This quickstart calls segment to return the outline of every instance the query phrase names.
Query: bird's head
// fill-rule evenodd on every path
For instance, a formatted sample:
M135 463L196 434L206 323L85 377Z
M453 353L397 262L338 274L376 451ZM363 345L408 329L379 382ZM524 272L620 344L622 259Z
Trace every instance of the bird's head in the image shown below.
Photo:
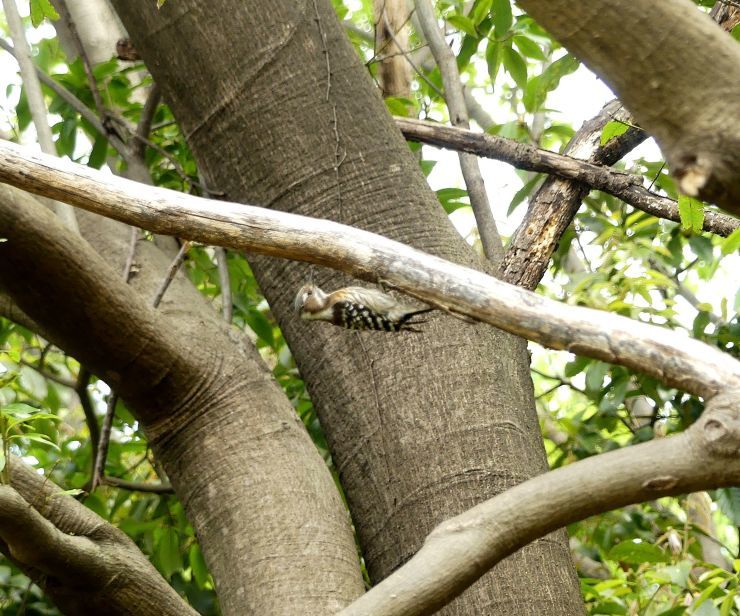
M308 284L301 287L296 296L294 302L295 311L303 318L310 318L314 314L325 308L328 295L321 290L320 288L313 284Z

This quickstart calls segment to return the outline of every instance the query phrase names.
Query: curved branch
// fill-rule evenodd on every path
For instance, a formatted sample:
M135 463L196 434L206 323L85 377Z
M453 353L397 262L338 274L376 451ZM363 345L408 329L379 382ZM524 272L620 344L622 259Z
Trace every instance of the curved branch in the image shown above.
M653 193L643 187L641 177L546 150L505 138L456 127L450 127L427 121L398 117L394 117L396 124L407 139L441 147L469 153L506 162L519 169L548 173L565 179L577 181L610 194L645 212L658 217L680 222L678 207L674 200ZM722 213L706 212L703 229L726 237L740 226L740 220Z
M32 153L13 143L0 143L0 180L37 194L45 194L114 219L161 233L214 245L309 262L338 269L368 280L383 282L432 305L469 316L547 346L615 363L649 374L666 385L708 398L740 381L740 363L715 348L672 331L597 310L565 305L503 282L481 272L446 261L375 234L336 223L242 204L213 201L164 189L146 186L39 153ZM12 247L12 242L0 243L0 254Z
M65 494L55 485L16 458L11 458L12 472L12 486L0 486L0 548L40 586L66 614L86 613L164 615L196 614L165 581L129 538L71 497Z
M411 616L431 613L459 594L498 562L535 539L566 525L605 511L661 497L740 484L740 413L737 390L713 399L700 420L684 433L671 438L659 439L592 457L538 476L514 487L456 517L442 523L430 533L421 549L412 559L340 613L344 616Z

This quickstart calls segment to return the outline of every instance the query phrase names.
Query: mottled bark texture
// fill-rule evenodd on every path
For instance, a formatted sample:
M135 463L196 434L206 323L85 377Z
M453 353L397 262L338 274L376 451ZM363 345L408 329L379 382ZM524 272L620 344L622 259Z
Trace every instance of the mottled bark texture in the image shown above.
M347 517L325 465L289 403L255 349L242 335L229 330L184 275L176 276L157 312L151 308L151 300L170 259L150 242L138 242L135 273L129 286L122 282L121 272L128 248L128 229L116 222L78 211L81 231L93 246L67 230L29 195L0 184L0 236L8 240L0 244L0 286L28 316L41 325L44 335L114 387L140 421L158 460L162 463L197 533L214 579L224 614L326 614L340 609L360 593L362 586Z
M262 2L168 2L159 10L148 0L120 0L113 3L186 134L208 184L228 198L339 221L374 231L460 263L485 267L458 236L440 208L326 0ZM547 468L535 411L525 341L488 327L473 326L444 315L429 322L423 334L380 335L345 331L327 324L309 324L295 320L291 308L294 293L310 274L307 265L256 257L252 263L263 290L291 346L325 428L346 493L371 577L378 581L411 557L436 523ZM505 562L445 610L449 614L578 614L583 608L563 532L529 546ZM329 291L348 279L327 271L315 271L315 281Z

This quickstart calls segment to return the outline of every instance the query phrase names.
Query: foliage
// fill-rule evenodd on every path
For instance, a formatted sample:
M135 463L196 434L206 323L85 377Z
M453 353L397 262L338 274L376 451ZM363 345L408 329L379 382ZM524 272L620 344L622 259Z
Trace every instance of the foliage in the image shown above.
M691 335L738 357L740 293L735 295L730 273L736 268L740 233L724 239L701 232L701 220L710 207L678 195L661 159L647 150L626 164L658 192L680 200L682 224L657 220L605 194L593 192L562 239L540 292L567 302L608 311ZM664 499L594 517L570 528L576 556L595 564L599 577L581 572L583 594L591 614L701 614L726 616L739 608L737 578L729 571L703 562L699 537L708 530L693 524L684 499ZM480 128L492 133L560 152L575 130L547 105L551 94L579 70L579 63L510 0L443 1L437 3L466 85L498 119ZM606 451L684 430L701 415L704 402L622 367L533 348L533 376L549 461L553 468ZM80 368L76 361L25 328L0 318L0 361L5 370L1 385L0 431L5 445L66 489L84 489L93 463L89 426L82 412L79 395L88 398L99 422L110 390L94 377L79 386ZM87 506L128 533L181 595L203 614L218 614L218 603L198 542L176 497L100 487L82 499ZM251 338L298 413L331 469L331 458L313 406L288 348L243 254L228 252L227 259L234 325ZM158 105L145 157L155 185L202 195L197 166L167 105ZM44 86L59 155L98 168L107 165L119 172L125 165L107 141L72 106ZM164 479L135 418L119 401L105 474L145 484ZM151 83L143 68L113 59L95 66L94 74L105 106L135 125L145 104L141 95ZM426 56L420 63L423 76L415 75L411 96L386 100L392 113L446 121L440 74ZM67 63L55 38L43 38L33 45L37 65L92 110L95 106L82 62ZM9 561L0 564L0 605L10 614L24 604L29 613L53 614L58 612ZM430 158L430 149L411 144L445 211L459 222L469 210L466 190ZM725 490L713 495L713 533L728 560L738 559L739 490ZM215 309L222 309L223 295L213 248L193 247L184 264L187 275ZM30 115L22 86L7 84L5 116L11 119L10 131L19 139L29 128ZM520 171L513 197L496 206L516 220L543 177ZM374 9L370 0L333 0L339 17L370 33ZM383 55L373 48L372 38L348 32L371 76ZM45 0L31 0L33 25L52 15ZM613 121L603 130L602 143L618 135L627 126ZM426 43L412 31L410 47L422 55Z

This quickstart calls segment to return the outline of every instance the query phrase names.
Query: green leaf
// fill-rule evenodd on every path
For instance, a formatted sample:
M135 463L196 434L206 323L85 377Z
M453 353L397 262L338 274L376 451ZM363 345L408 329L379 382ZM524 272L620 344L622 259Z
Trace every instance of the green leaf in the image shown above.
M730 616L731 612L730 610L732 609L735 603L736 589L732 588L728 594L725 597L720 607L720 616Z
M723 255L727 255L732 253L736 253L740 248L740 228L733 231L728 237L723 239L721 243L721 251Z
M527 68L526 63L522 56L511 47L506 45L503 49L502 59L504 66L519 87L523 89L527 84Z
M547 59L539 45L531 39L522 35L516 35L512 38L514 43L522 54L526 56L537 60L544 61Z
M45 17L51 20L58 20L59 16L49 0L30 0L30 13L32 25L37 28L43 21Z
M165 578L170 578L172 574L180 569L182 565L180 553L179 538L178 533L171 527L166 527L161 534L156 549L157 560L160 570Z
M471 19L465 16L454 14L446 18L448 22L460 30L473 37L478 38L478 33L475 24Z
M678 198L678 204L679 214L681 221L681 228L696 234L702 233L704 218L704 209L701 202L686 195L680 194Z
M262 340L270 346L273 347L275 343L272 325L265 315L256 309L250 309L245 316L245 320L254 333Z
M621 122L612 120L606 124L602 130L600 141L601 146L605 145L608 141L625 133L630 128L628 124Z
M692 328L692 333L694 337L699 338L703 336L707 326L709 325L710 321L709 313L704 311L699 311L697 315L694 320Z
M198 544L191 545L189 552L189 563L194 579L200 588L204 588L208 582L209 574L202 552Z
M468 197L467 190L451 187L449 188L444 188L436 191L437 197L447 214L449 214L456 210L469 205L468 203L462 202L460 200Z
M471 12L470 13L470 17L476 26L480 24L486 16L490 13L493 0L477 0Z
M486 49L486 60L488 68L488 72L492 88L494 85L495 81L501 62L501 54L502 44L500 43L489 40Z
M540 108L544 103L549 92L557 88L562 78L567 75L574 72L578 68L579 64L578 60L569 53L554 62L545 69L542 74L531 79L524 94L523 102L527 111L533 112Z
M583 371L592 361L591 359L584 357L578 356L574 360L567 363L564 368L564 374L567 378L571 378L577 374Z
M719 610L710 599L711 596L725 580L721 579L717 579L706 588L702 592L691 604L691 612L693 615L708 616L719 616Z
M719 507L722 511L731 521L733 526L740 527L740 487L719 488L715 493L717 502Z
M513 23L513 18L510 0L493 0L492 6L495 37L499 39L506 35Z
M598 361L591 364L587 370L585 382L587 391L591 393L595 393L600 391L603 385L604 378L610 366L604 362Z
M88 159L87 165L92 168L100 169L106 161L108 150L108 139L102 136L98 136L95 140Z
M507 216L511 214L515 210L518 205L528 197L535 187L537 185L541 182L543 178L542 174L538 174L523 185L515 194L510 204L507 212Z
M388 96L384 100L391 114L406 117L411 116L411 111L415 106L413 101L405 97Z
M37 408L24 403L18 403L16 402L3 406L1 410L3 414L14 417L22 417L26 418L40 411Z
M700 235L692 235L689 239L689 244L693 252L705 263L711 263L715 257L713 252L714 246L711 240L707 237Z
M56 450L61 451L59 446L56 443L49 439L49 437L43 434L33 433L24 433L22 434L14 435L10 436L8 440L20 439L33 441L38 442L44 445L49 446Z
M607 559L630 564L655 563L669 562L669 559L663 550L658 546L648 543L636 543L632 541L623 541L612 548L607 554Z

